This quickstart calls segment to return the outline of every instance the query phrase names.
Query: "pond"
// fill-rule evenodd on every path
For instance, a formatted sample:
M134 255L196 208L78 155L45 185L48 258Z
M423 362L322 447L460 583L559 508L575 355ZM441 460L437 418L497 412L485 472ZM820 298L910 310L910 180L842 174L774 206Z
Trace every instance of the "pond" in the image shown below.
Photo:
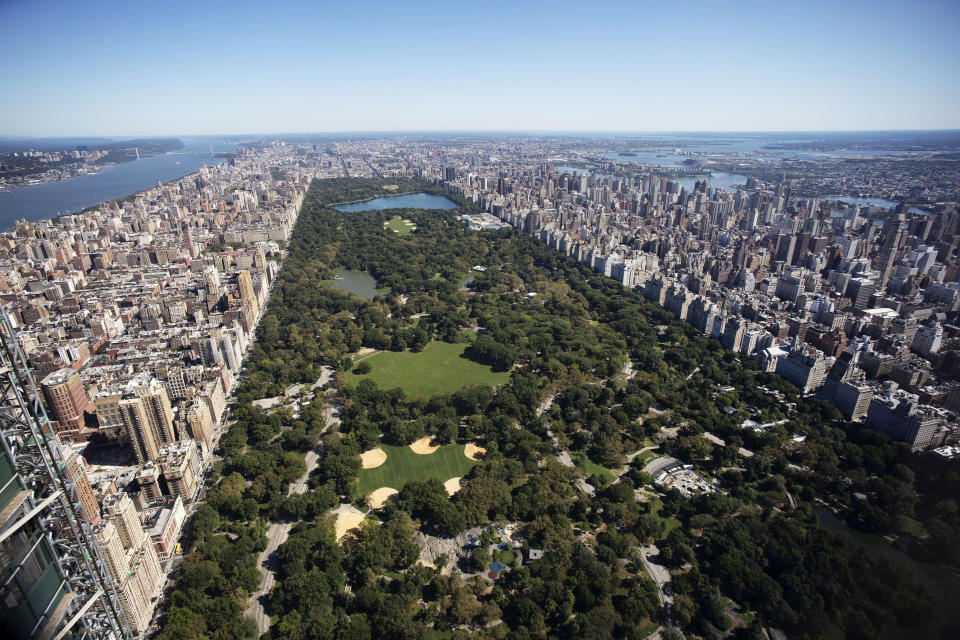
M336 276L331 285L332 287L346 292L352 293L367 300L371 300L376 297L389 292L389 289L383 289L377 288L376 280L366 272L339 269L335 271Z
M336 210L344 212L354 212L403 208L433 210L449 210L456 209L458 205L445 197L424 193L415 193L393 196L387 196L359 202L342 204L333 206Z

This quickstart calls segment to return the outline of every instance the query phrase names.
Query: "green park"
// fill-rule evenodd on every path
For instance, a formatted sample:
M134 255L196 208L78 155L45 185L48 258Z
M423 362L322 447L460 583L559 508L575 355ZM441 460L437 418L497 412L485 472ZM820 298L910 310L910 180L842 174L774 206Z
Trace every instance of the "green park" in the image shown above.
M346 382L352 386L365 378L373 380L382 389L401 388L407 396L414 398L425 398L444 393L452 393L467 385L485 385L496 386L506 383L509 378L509 372L495 372L489 366L472 361L463 355L467 345L433 341L420 352L408 351L399 352L381 351L362 358L359 362L369 364L370 373L360 374L351 372L346 374Z
M434 479L444 482L452 478L465 477L478 462L465 456L465 444L443 445L430 454L417 454L408 446L398 446L383 444L379 447L386 453L386 462L375 468L361 470L357 484L362 494L384 487L402 489L409 481L422 481Z

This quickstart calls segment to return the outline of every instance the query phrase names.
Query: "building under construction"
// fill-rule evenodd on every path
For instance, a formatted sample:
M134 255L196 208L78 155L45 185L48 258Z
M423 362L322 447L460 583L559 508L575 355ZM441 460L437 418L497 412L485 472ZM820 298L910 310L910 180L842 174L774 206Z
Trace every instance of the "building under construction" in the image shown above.
M113 534L113 519L102 520L83 471L70 450L62 446L51 424L6 312L0 304L0 499L0 635L7 638L72 639L132 639L132 629L143 631L143 620L130 622L125 611L130 611L133 586L127 587L128 577L158 571L154 560L137 557L137 573L133 573L127 560L119 570L116 559L124 550ZM111 545L105 552L101 543Z

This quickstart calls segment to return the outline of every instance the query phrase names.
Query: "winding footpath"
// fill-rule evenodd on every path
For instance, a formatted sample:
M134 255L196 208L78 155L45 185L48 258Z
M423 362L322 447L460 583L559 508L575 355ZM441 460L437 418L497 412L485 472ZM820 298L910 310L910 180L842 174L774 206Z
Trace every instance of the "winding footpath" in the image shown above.
M253 618L257 625L260 636L270 628L271 620L264 608L264 602L275 584L276 561L275 552L287 539L293 523L285 523L270 523L266 534L268 542L267 546L257 559L257 566L263 578L259 589L251 594L250 601L243 615ZM319 456L316 449L308 452L305 457L306 470L298 479L291 483L288 489L288 495L302 494L306 491L310 474L317 467ZM330 405L326 405L323 410L327 421L323 434L332 426L339 425L339 418L334 408Z

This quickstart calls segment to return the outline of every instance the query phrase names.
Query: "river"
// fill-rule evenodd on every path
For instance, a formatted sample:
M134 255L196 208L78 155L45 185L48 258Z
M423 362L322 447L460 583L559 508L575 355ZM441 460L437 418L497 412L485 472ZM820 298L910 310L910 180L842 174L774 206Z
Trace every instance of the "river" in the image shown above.
M83 209L155 186L159 182L167 182L195 172L204 164L210 165L225 162L224 158L211 157L211 153L231 152L236 149L236 144L217 137L180 137L185 146L180 150L105 167L100 172L63 180L32 185L0 191L0 230L8 229L19 219L35 220L48 219L63 214L74 213Z

